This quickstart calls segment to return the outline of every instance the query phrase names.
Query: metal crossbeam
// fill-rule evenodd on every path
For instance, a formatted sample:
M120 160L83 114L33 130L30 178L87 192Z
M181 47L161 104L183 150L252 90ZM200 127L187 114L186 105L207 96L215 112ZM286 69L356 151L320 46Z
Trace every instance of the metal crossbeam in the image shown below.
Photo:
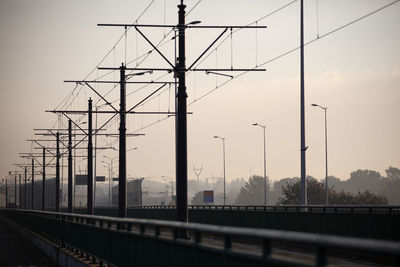
M84 80L66 80L63 82L70 83L96 83L115 84L120 84L120 81L100 81L94 80L90 81ZM141 81L131 82L127 81L124 83L129 84L174 84L177 82L169 81L147 81L139 82Z
M212 29L210 28L217 29L226 29L224 28L233 29L246 29L267 28L267 26L254 26L248 25L244 26L238 25L182 25L186 28ZM159 28L178 28L180 24L176 25L166 25L146 24L111 24L99 23L101 24L97 24L97 26L104 27L140 27Z

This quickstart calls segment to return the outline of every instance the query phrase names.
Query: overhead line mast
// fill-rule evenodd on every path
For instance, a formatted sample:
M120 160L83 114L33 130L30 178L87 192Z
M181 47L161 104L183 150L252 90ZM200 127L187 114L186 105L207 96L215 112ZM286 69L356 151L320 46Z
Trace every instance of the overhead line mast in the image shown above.
M139 34L146 40L171 67L171 69L166 69L148 68L150 69L141 68L141 70L163 71L174 72L174 76L178 79L178 91L176 95L176 110L177 114L176 123L176 171L177 201L176 205L177 209L177 220L187 222L188 218L187 209L187 116L187 99L185 75L188 70L195 70L194 66L200 59L216 42L228 29L239 28L267 28L264 26L199 26L200 21L195 21L185 24L185 6L182 0L178 6L178 25L126 24L98 24L98 26L134 27ZM185 42L185 32L186 28L191 28L216 29L220 28L224 30L206 49L194 62L187 70L186 67ZM178 30L178 41L179 45L178 60L174 66L167 58L139 29L140 27L163 28L167 27ZM229 69L202 69L197 71L265 71L265 69L234 69L233 66ZM126 207L120 206L120 210L125 209L126 215ZM124 213L120 211L120 216L124 218ZM126 201L119 202L122 206ZM109 69L116 69L114 68L106 68ZM120 156L123 157L122 153Z

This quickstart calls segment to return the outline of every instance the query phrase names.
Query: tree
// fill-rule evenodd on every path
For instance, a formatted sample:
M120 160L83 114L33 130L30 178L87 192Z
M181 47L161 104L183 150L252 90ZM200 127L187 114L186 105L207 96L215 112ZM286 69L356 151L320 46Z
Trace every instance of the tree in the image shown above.
M364 191L368 190L374 193L377 193L381 191L381 186L380 182L382 177L381 177L380 173L372 170L367 170L369 169L364 170L358 169L359 170L352 172L350 175L350 179L346 182L347 190L345 191L349 191L352 193L356 193L360 191Z
M291 178L287 177L289 178L284 178L278 181L274 182L272 191L270 191L269 197L270 203L275 204L277 203L282 194L282 187L286 185L289 181L290 182L294 183L299 181L301 179L297 177Z
M363 192L359 192L355 195L350 194L352 193L342 191L338 193L331 187L327 190L329 190L329 203L335 205L356 205L387 204L387 198L382 195L378 195L374 194L367 190ZM308 204L313 205L318 205L325 204L325 193L326 195L325 183L316 181L315 179L307 179L307 198ZM296 205L300 204L300 189L301 185L299 180L298 182L289 182L284 186L282 188L282 197L280 197L277 204L288 205Z
M367 190L368 191L361 192L363 193L359 192L358 193L355 197L355 204L373 205L380 204L388 204L387 197L382 195L376 195Z
M325 204L326 200L326 194L325 183L318 182L317 180L309 176L307 178L307 203L311 205L320 204ZM290 182L283 186L282 187L282 194L283 196L279 198L277 204L290 205L297 205L301 203L301 180L296 182ZM328 189L330 195L333 190L332 187Z
M237 205L264 205L264 177L254 175L249 178L249 179L240 189L240 191L235 201L236 206ZM267 199L268 197L269 187L269 183L267 179Z
M400 169L393 167L390 166L387 170L385 170L387 178L391 180L391 181L396 180L400 180Z

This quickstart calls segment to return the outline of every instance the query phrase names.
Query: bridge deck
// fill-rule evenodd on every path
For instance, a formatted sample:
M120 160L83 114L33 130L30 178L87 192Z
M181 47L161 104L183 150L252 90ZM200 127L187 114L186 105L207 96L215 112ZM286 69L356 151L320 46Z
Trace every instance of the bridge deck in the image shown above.
M52 267L57 265L51 261L48 257L32 244L24 238L16 231L4 223L0 219L0 266L39 266Z

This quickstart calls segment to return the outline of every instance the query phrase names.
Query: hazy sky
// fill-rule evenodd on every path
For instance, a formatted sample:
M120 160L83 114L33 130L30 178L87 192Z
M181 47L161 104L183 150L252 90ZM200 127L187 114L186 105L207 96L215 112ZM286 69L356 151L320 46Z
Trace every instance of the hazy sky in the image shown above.
M169 66L154 52L144 62L134 60L152 49L133 29L112 49L123 32L121 28L96 27L97 23L133 23L152 1L100 1L0 0L0 71L1 105L0 173L2 178L16 168L11 164L24 162L17 153L33 151L38 152L27 139L36 138L33 128L66 127L66 119L44 111L58 107L79 110L87 109L87 101L90 96L97 102L98 97L86 87L63 83L66 79L96 79L108 72L95 70L87 77L105 55L111 51L100 66L107 67L119 66L127 58L128 66L161 67ZM312 43L305 48L305 66L307 174L320 179L325 176L324 131L323 110L310 106L313 102L328 107L328 146L329 174L347 180L351 171L369 168L383 173L388 166L400 167L400 128L399 124L400 104L400 4L398 3L371 16ZM188 104L191 113L188 117L188 177L194 180L193 165L204 168L201 178L222 176L222 142L211 137L218 135L226 138L226 163L227 179L263 174L263 129L250 125L255 122L267 125L267 175L273 180L300 175L299 50L261 66L267 71L248 73L232 80L206 96L206 94L230 78L200 73L187 73ZM259 21L257 25L267 25L267 29L239 31L220 45L217 50L212 50L199 68L231 67L252 68L297 47L299 43L299 2L295 2L278 12ZM128 153L128 176L162 180L161 176L175 176L174 118L163 120L164 116L128 115L128 133L142 133L146 136L128 138L127 148L140 148ZM391 2L383 0L305 0L305 41L310 41ZM203 25L247 25L293 1L274 1L202 0L187 17L187 21L201 20ZM155 0L137 23L147 24L177 24L177 0ZM222 30L187 29L187 66L218 36ZM166 111L174 109L173 88L166 86L162 92L140 108L136 111ZM155 44L165 37L167 43L160 48L170 61L174 61L174 43L168 30L146 29L142 30ZM157 88L154 84L138 91L139 85L128 85L127 107L131 107ZM112 90L110 85L95 85L99 92L106 94L109 101L118 101L119 88ZM118 151L98 152L97 175L108 175L101 161L104 155L115 157ZM97 140L99 146L118 145L116 139L102 137ZM165 73L155 73L130 80L154 81ZM118 133L118 121L114 120L107 127L107 133ZM86 162L78 158L77 170L85 171ZM186 0L188 12L199 0ZM106 121L110 115L98 115L98 125ZM118 79L119 73L112 73L100 79ZM167 74L160 81L173 81L173 74ZM73 91L73 97L63 101ZM52 142L42 142L49 147Z

